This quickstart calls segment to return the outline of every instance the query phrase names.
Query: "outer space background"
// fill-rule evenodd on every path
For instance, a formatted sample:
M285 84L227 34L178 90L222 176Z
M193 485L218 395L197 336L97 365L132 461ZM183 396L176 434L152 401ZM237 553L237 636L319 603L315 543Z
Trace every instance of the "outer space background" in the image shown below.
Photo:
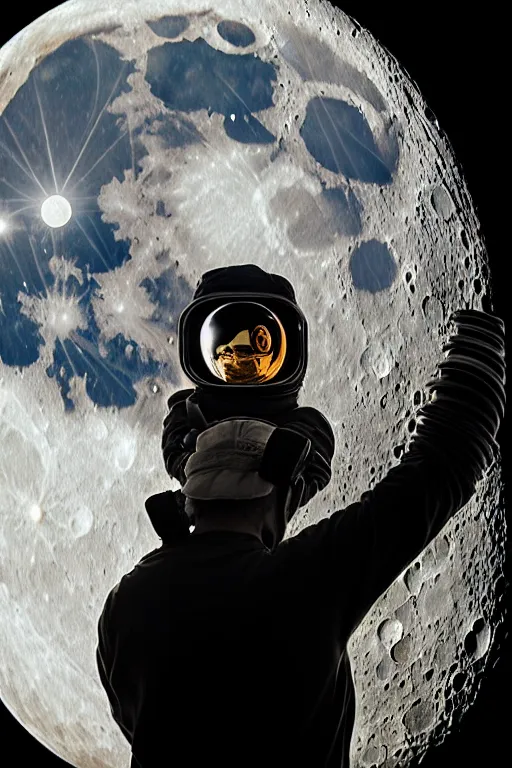
M366 28L395 56L417 85L426 102L436 115L441 130L447 135L467 183L476 208L489 258L494 313L506 321L505 297L506 287L506 258L505 247L507 212L501 202L509 203L510 197L506 192L506 180L498 177L505 171L508 158L506 134L507 126L503 114L507 99L501 95L505 87L504 68L500 60L506 48L505 23L496 3L481 11L458 10L450 4L437 5L402 3L384 4L347 2L332 2ZM451 734L442 745L432 750L421 763L422 768L498 766L510 759L507 738L509 703L507 694L512 682L510 671L510 637L506 636L501 643L500 657L483 682L475 703L466 714L459 730ZM31 765L52 768L69 765L55 756L31 736L0 703L1 764L6 766ZM58 3L45 1L37 3L37 10L19 9L11 5L9 16L4 15L0 36L0 47L19 31ZM506 444L507 424L505 419L497 436L501 449L505 479L507 477L508 453ZM511 554L509 536L506 564L509 583Z

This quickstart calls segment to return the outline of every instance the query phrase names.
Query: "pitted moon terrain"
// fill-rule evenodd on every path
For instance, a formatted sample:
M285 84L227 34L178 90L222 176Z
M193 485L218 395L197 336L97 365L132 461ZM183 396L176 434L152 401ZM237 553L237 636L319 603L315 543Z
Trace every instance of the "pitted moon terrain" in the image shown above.
M129 761L129 747L113 721L95 666L96 624L108 591L141 557L160 543L145 515L144 499L170 486L160 452L161 425L170 393L192 384L181 371L177 351L177 321L205 270L249 262L290 279L309 324L309 365L299 403L320 409L332 424L337 440L332 483L292 520L287 536L353 502L400 460L415 430L414 412L426 401L423 388L441 359L450 313L461 307L481 308L490 275L473 205L450 148L422 98L397 61L366 31L328 3L225 0L203 6L197 0L128 2L71 0L32 23L0 51L0 487L0 694L6 706L34 737L76 767L120 768ZM376 603L348 644L358 699L351 760L356 768L403 766L445 735L471 704L492 654L501 615L504 521L499 465L493 467L469 503Z

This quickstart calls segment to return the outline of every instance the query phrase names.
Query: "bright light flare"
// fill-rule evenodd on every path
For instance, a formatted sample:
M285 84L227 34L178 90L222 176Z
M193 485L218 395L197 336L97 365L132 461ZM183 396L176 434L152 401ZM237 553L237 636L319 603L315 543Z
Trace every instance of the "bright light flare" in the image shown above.
M41 216L43 220L49 227L58 228L63 226L68 223L72 215L72 209L68 200L64 197L60 195L52 195L43 202L41 208Z
M8 229L8 225L6 221L2 219L0 219L0 236L4 234L7 230Z

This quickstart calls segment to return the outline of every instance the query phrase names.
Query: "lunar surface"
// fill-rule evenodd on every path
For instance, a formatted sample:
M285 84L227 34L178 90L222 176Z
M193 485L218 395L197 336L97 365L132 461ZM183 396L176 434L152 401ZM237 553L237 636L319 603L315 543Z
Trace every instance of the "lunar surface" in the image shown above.
M161 545L144 511L147 496L178 485L167 477L159 448L167 397L192 383L180 371L176 323L205 270L250 262L290 279L309 324L309 365L299 403L320 409L332 423L337 440L332 483L293 519L287 537L354 501L401 459L415 430L415 412L425 401L424 386L437 369L451 311L467 307L481 308L488 284L487 259L473 205L448 143L418 91L397 62L369 33L328 3L266 0L141 0L70 0L31 24L0 50L0 698L33 737L79 768L121 768L129 763L130 748L113 720L95 668L96 624L108 592L147 552ZM470 502L382 596L349 641L357 700L351 764L356 768L403 766L443 738L471 705L494 652L502 614L504 513L500 464L494 464Z

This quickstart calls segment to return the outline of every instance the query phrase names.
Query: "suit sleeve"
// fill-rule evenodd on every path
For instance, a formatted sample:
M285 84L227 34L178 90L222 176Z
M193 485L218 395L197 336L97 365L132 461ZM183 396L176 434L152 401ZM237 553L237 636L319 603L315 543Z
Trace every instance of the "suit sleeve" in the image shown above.
M183 440L191 428L187 414L186 400L193 393L195 389L185 389L175 393L169 398L167 403L169 411L163 422L163 430L161 446L166 470L170 477L178 480L183 487L185 482L184 467L191 454L183 445Z
M452 315L459 331L443 349L449 354L438 366L441 376L426 384L435 396L417 414L417 432L401 462L395 467L371 490L364 493L358 501L299 534L308 537L320 559L327 562L332 582L343 588L348 621L352 632L378 598L435 537L454 514L470 500L479 481L498 455L498 446L495 439L504 412L505 400L504 325L498 318L475 310L464 310Z

